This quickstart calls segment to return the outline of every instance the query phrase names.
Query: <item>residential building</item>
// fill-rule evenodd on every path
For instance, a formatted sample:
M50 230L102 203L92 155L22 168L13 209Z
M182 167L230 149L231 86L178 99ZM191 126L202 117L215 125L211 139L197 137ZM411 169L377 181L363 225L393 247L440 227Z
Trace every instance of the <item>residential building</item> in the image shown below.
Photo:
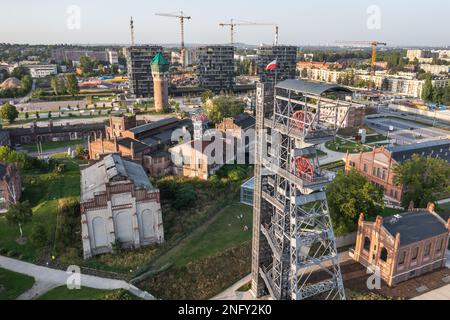
M421 98L424 82L423 80L412 79L408 79L396 77L384 77L382 85L383 90L394 93L407 96L417 98Z
M449 73L450 71L450 66L444 65L439 65L425 64L421 64L419 68L434 75L439 75L443 73Z
M109 64L112 65L118 65L119 63L119 56L117 51L111 50L107 50L107 55Z
M258 48L257 72L261 82L276 82L296 78L297 49L295 46L262 46ZM275 60L277 60L277 70L265 70L268 65Z
M435 76L432 78L432 82L433 88L446 88L450 86L450 77L448 76Z
M19 170L16 164L6 164L0 163L0 213L5 213L11 203L16 203L21 199L22 191L22 186L20 174Z
M52 50L51 56L54 61L59 64L63 62L70 61L78 63L83 56L105 62L108 61L107 51L96 51L84 49L71 49L59 48Z
M81 168L81 197L80 201L81 213L83 253L85 259L101 254L113 252L115 244L119 244L123 247L136 249L153 244L160 244L164 242L164 233L159 190L153 187L141 165L124 159L116 154L105 157L93 164Z
M373 151L359 154L348 154L346 158L346 173L354 169L374 183L384 189L385 200L394 205L400 205L403 199L403 186L395 182L395 178L394 169L395 165L400 164L410 159L415 154L428 157L440 158L450 163L450 139L440 140L402 146L374 148Z
M436 213L434 204L429 204L427 209L416 209L412 208L406 213L386 218L378 216L375 222L365 221L363 213L359 217L357 239L353 258L367 268L379 268L381 277L390 287L395 286L402 282L443 268L446 264L446 253L449 241L450 219L446 222Z
M412 62L416 60L421 63L430 63L434 60L433 59L438 57L438 54L429 50L422 50L418 49L420 50L407 50L407 58L408 58L410 62Z
M235 71L234 62L234 46L221 46L217 45L215 46L207 46L198 49L198 54L199 64L197 70L200 87L216 92L233 90L235 83L234 75Z
M50 64L46 65L29 65L25 66L30 70L31 77L34 78L42 78L53 75L57 75L58 74L57 65L55 64Z
M158 52L162 52L163 48L160 46L135 46L126 48L125 54L127 62L130 94L138 98L151 98L153 95L153 79L151 69L151 63Z

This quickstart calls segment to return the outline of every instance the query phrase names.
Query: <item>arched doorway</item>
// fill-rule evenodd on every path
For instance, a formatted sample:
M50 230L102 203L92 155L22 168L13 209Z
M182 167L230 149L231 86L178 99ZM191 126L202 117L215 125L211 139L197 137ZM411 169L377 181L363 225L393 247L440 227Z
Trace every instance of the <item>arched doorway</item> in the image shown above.
M127 212L120 212L115 214L114 219L116 239L122 243L125 244L132 243L134 242L132 225L131 214Z
M156 232L155 221L154 216L150 210L144 210L141 214L141 224L140 231L141 239L149 239L155 237L156 237Z

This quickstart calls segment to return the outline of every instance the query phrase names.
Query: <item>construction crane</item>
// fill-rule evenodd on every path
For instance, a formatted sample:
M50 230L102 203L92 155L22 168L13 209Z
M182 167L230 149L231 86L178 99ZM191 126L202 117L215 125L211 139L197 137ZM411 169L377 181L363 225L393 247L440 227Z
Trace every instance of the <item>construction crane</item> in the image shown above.
M244 21L231 19L229 23L220 23L219 26L224 27L230 27L231 34L230 41L231 45L234 45L234 41L235 27L238 26L275 26L275 34L274 45L278 45L279 33L279 27L277 24L271 23L259 23Z
M157 16L176 18L180 20L181 30L181 57L182 65L185 66L185 47L184 28L184 24L185 20L190 20L192 16L185 16L183 12L184 11L180 11L180 14L166 13L156 13Z
M378 46L387 46L387 43L375 41L337 41L338 44L357 45L367 46L371 46L372 48L372 52L371 73L371 78L372 80L370 84L369 85L369 89L372 89L372 82L374 82L375 77L376 73L377 51Z

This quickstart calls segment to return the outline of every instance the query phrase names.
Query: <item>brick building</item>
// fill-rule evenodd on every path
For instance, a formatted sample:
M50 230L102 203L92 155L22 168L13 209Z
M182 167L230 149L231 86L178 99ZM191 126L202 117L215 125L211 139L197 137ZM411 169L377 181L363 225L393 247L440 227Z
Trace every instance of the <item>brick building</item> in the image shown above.
M403 186L395 183L395 175L393 171L395 165L400 164L410 159L414 153L426 157L431 156L431 157L443 159L450 163L450 139L443 140L432 141L417 144L393 147L385 147L375 148L371 152L356 154L348 154L346 158L346 173L354 169L374 183L384 188L384 192L385 200L390 203L396 205L401 204L403 197Z
M89 137L93 138L100 137L105 135L105 127L103 123L81 124L72 125L68 124L63 125L63 124L54 125L51 120L47 126L38 126L36 122L33 122L29 128L16 128L8 129L11 145L22 144L26 144L39 142L48 142L61 141L78 140L82 139L87 141Z
M164 242L163 224L159 191L150 182L142 166L131 161L126 160L116 154L107 156L91 165L81 169L81 214L83 250L85 259L100 254L108 253L113 251L113 244L119 242L124 248L138 248L156 243L160 244Z
M411 208L409 212L384 219L380 216L373 222L363 220L365 214L361 214L358 224L357 240L353 259L368 268L379 267L382 279L391 287L410 279L446 267L446 251L449 239L450 219L446 222L434 212L434 205L430 203L427 209L415 209Z
M0 163L0 213L6 212L10 203L14 203L20 200L22 193L22 186L20 174L18 167L14 164L8 164L10 165Z
M111 117L110 122L105 129L106 134L105 138L101 137L89 142L89 155L90 159L95 160L106 154L118 153L124 157L140 162L148 173L155 177L160 177L169 174L171 170L170 154L166 151L178 142L179 138L190 132L193 123L189 120L181 120L174 118L168 118L139 125L135 116L123 116L121 117ZM177 138L174 140L174 134Z

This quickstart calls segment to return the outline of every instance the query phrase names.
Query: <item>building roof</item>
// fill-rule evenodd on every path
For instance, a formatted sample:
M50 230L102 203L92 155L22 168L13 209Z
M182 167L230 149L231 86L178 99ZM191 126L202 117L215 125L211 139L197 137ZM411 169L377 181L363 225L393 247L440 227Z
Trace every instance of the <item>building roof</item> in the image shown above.
M247 129L251 127L255 126L256 122L255 118L253 116L244 113L239 115L234 118L234 123L242 129Z
M405 246L424 240L438 236L449 232L444 223L438 217L431 213L426 211L422 211L418 212L408 212L400 215L387 218L384 219L383 225L394 238L400 232L400 238L401 246Z
M344 87L337 85L318 82L314 82L302 80L289 79L284 81L279 82L276 87L281 89L292 90L303 93L315 95L322 95L326 93L337 92L341 92L352 93L352 91Z
M442 159L450 163L450 139L445 139L441 140L430 141L416 144L407 145L392 147L385 147L392 155L395 161L402 162L408 160L415 154L427 156L431 156L435 157L437 156Z
M135 134L140 134L144 133L148 131L154 130L167 125L173 124L178 122L180 121L176 118L172 117L171 118L167 118L157 121L148 123L134 128L129 130L131 132Z
M81 170L81 202L85 202L93 199L96 193L105 192L107 183L127 179L132 181L137 189L142 189L152 190L154 189L147 176L142 165L123 159L119 154L112 154L107 156L106 156L101 160L86 168Z
M146 149L150 148L150 146L143 143L137 140L136 140L129 138L120 138L122 139L118 139L117 143L122 146L126 148L131 149L131 144L133 144L134 151L135 153L139 153L146 150Z
M158 52L154 58L153 59L151 63L151 65L169 65L169 63L161 52Z

